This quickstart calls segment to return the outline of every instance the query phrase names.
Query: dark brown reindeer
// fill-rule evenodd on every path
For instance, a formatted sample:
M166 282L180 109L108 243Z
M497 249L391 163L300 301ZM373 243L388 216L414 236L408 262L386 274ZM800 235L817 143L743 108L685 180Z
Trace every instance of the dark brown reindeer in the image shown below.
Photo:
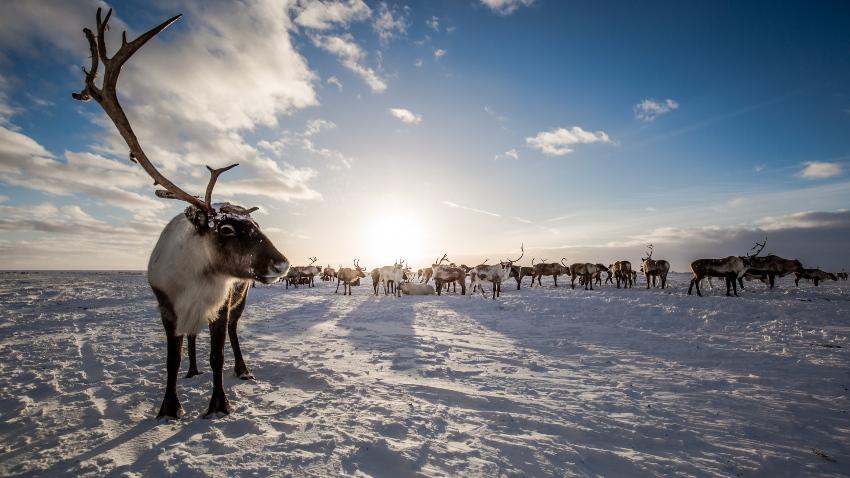
M688 294L691 295L693 287L696 285L697 295L702 296L699 283L703 278L710 277L721 277L725 279L726 283L726 295L730 296L730 288L734 291L734 295L737 296L737 280L744 276L750 264L748 258L743 258L736 256L731 256L721 259L699 259L691 263L691 267L694 275L690 283Z
M546 276L552 276L554 281L554 286L558 287L557 280L559 275L570 275L570 269L564 262L567 258L562 258L560 263L547 263L545 258L538 263L533 265L534 269L534 274L532 280L532 287L536 279L538 286L542 286L541 277Z
M800 272L795 272L795 286L799 286L800 279L812 280L815 287L818 287L821 281L830 280L837 281L839 277L835 274L823 271L818 268L813 269L804 269Z
M794 273L803 273L804 269L802 264L798 259L790 260L771 254L761 257L758 256L766 246L766 238L762 243L756 242L750 252L745 257L749 259L750 265L747 274L766 280L772 290L774 287L776 277L782 277ZM743 281L739 279L739 283L743 289Z
M157 197L186 201L190 205L166 225L155 246L148 264L148 280L158 303L167 340L167 377L165 395L157 416L177 419L184 413L177 395L177 380L181 359L183 337L196 335L204 324L208 324L211 334L210 366L213 372L213 390L206 416L230 413L230 407L223 386L224 343L229 333L235 359L235 373L242 378L251 377L242 357L236 332L237 322L244 308L249 286L255 280L264 283L274 282L289 269L289 263L264 234L249 215L258 208L247 209L231 204L213 204L211 199L214 186L219 176L236 165L218 169L208 168L211 175L203 200L184 191L160 173L145 154L118 99L117 82L122 66L147 42L178 19L180 15L173 17L131 41L123 33L121 46L113 56L109 57L104 39L112 9L103 17L99 8L96 15L96 33L87 28L83 30L90 47L91 65L85 72L85 87L71 96L76 100L87 101L93 99L101 106L129 147L131 160L141 166L163 190L156 190ZM103 67L101 86L95 84L101 63ZM193 336L190 340L190 355L194 356L195 341ZM197 367L191 367L190 375L197 374Z

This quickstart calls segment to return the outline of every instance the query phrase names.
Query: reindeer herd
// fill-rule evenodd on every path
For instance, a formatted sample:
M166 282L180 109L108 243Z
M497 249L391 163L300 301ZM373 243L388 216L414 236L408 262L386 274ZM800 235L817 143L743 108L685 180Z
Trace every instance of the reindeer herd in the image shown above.
M188 337L189 370L186 379L198 375L195 350L197 335L206 324L211 334L210 366L212 370L213 388L206 417L230 414L230 406L223 387L224 344L228 337L233 350L235 375L247 381L254 378L244 361L237 336L237 325L245 306L251 282L270 284L283 279L287 285L314 287L317 274L324 281L337 281L335 293L343 286L343 294L351 295L351 289L366 277L366 269L355 260L352 267L318 269L316 256L304 267L290 267L289 261L262 232L250 215L258 208L246 208L233 204L212 202L212 192L219 176L237 164L215 169L208 167L210 178L203 198L189 194L165 177L147 157L118 99L117 86L122 67L141 47L177 20L179 14L130 41L124 31L120 47L110 57L104 41L112 9L104 16L98 7L95 32L87 28L83 30L90 49L91 61L89 68L83 68L84 88L71 96L78 101L96 100L129 148L131 161L140 165L160 189L154 192L159 198L182 200L189 205L165 226L149 259L147 277L157 302L167 344L165 393L157 417L177 420L184 412L177 394L177 380L182 358L183 338ZM373 292L378 295L380 286L385 294L427 295L460 288L463 295L467 291L467 277L474 292L485 294L484 284L490 282L494 300L500 296L502 284L513 277L519 290L523 278L529 277L541 287L541 277L552 276L556 285L559 276L570 276L573 289L576 280L587 289L601 283L601 273L608 273L607 281L616 282L617 287L633 287L637 274L629 261L618 261L612 264L575 263L567 266L564 257L557 263L532 260L531 268L515 265L525 255L522 245L520 257L489 265L485 261L474 267L453 264L445 254L428 268L414 272L401 258L392 265L372 270ZM804 269L798 260L789 261L773 255L758 257L759 252L743 257L731 256L724 259L701 259L691 264L694 274L689 291L695 286L700 295L699 283L703 278L722 277L737 295L736 280L743 287L742 278L760 278L773 286L775 277L795 273L797 281L810 278L816 284L825 279L836 280L837 276L817 269ZM652 247L640 263L649 289L660 278L660 287L666 287L669 262L652 259Z
M610 283L618 288L632 288L637 282L638 273L643 274L647 289L654 287L667 288L670 264L667 260L653 258L654 246L649 244L638 270L634 270L631 262L627 260L616 261L606 266L600 263L575 263L567 265L565 257L558 262L549 262L545 259L532 258L531 266L521 266L516 264L524 255L524 244L521 248L521 255L515 259L504 259L491 265L488 258L476 266L458 265L451 261L446 254L435 260L431 266L414 271L403 259L399 259L392 265L373 269L371 273L373 292L377 297L382 290L385 295L441 295L443 291L457 292L458 285L465 296L468 285L472 292L485 295L485 284L490 283L492 299L500 297L503 284L513 278L519 291L524 278L531 277L530 287L542 286L542 278L551 276L556 288L560 276L570 277L570 287L574 289L576 282L587 290L593 290L595 285L603 285L602 274L606 274L604 284ZM847 280L847 273L830 273L817 269L805 269L799 260L788 260L772 254L760 256L767 240L755 244L747 255L713 259L699 259L691 263L693 274L688 291L690 296L695 288L698 295L702 296L701 283L707 279L712 289L711 278L724 278L727 288L726 295L737 295L738 288L744 289L744 280L760 280L773 289L776 278L795 273L795 285L802 279L813 280L815 287L825 280ZM365 270L355 259L354 268L339 268L339 272L328 265L321 274L324 281L337 280L337 293L340 284L344 284L343 294L351 294L351 285L359 285L359 279L365 277ZM302 283L307 283L303 276L316 260L314 256L308 266L291 268L286 277L302 277ZM434 287L429 284L433 279Z

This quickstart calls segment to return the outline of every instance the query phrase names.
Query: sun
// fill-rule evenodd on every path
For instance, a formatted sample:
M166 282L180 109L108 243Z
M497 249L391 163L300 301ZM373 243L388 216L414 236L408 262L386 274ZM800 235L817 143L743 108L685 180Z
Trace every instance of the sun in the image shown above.
M370 267L375 267L392 264L400 258L404 259L413 266L425 256L426 231L421 220L415 213L395 211L370 218L366 236Z

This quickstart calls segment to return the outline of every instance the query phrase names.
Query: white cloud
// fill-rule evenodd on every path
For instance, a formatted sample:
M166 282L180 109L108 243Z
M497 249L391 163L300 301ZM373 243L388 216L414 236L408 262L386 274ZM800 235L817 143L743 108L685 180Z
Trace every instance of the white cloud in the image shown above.
M519 159L519 155L516 149L511 149L501 154L497 154L494 158L496 160L510 159L517 160Z
M342 65L360 77L370 88L374 92L379 93L385 91L387 87L386 81L377 74L372 68L368 67L363 64L366 58L366 54L359 45L354 42L353 38L349 33L341 36L334 35L320 36L313 36L312 39L314 45L338 57Z
M549 156L558 156L565 155L573 151L572 146L577 144L608 143L612 142L607 134L603 131L590 132L583 130L581 127L575 126L569 129L563 128L558 128L550 131L540 132L535 136L526 138L526 143L532 148L537 149Z
M501 217L501 214L475 208L460 205L456 203L449 201L442 201L442 204L449 207L468 211L493 217Z
M812 161L804 163L805 167L799 172L800 176L807 179L823 179L830 178L841 175L843 171L842 165L839 163L825 162Z
M422 120L422 116L415 114L409 110L402 108L391 108L389 110L390 114L405 123L410 124L420 124Z
M670 112L679 108L679 104L675 101L669 98L663 101L659 101L652 99L645 99L634 106L634 113L636 118L647 122L652 121L659 116Z
M332 77L327 78L326 82L329 84L337 86L337 87L340 92L343 90L343 85L339 79L335 76L330 76Z
M373 28L378 34L381 44L385 45L391 40L397 36L405 34L408 28L407 9L401 12L395 11L388 6L385 2L381 2L378 13L373 22Z
M486 6L499 15L509 15L522 6L529 6L533 4L535 0L480 0L482 4Z
M415 66L418 68L421 68L423 65L423 60L420 58L415 60L414 65Z
M440 26L439 22L439 18L433 15L430 19L426 20L426 22L427 26L436 32L439 32Z
M162 201L156 199L153 194L143 195L132 190L146 188L150 189L150 179L141 168L129 162L123 164L95 154L65 152L63 161L55 159L52 154L35 141L27 136L0 126L0 182L11 185L40 191L52 195L66 196L81 193L85 193L98 198L109 204L132 211L153 211L165 208Z
M339 26L346 26L352 22L365 20L371 16L371 10L365 2L361 0L338 1L302 0L293 8L296 12L295 23L310 29L327 30Z
M306 136L311 136L326 130L334 129L337 127L336 124L331 121L326 120L322 119L315 119L307 121L306 128L304 134Z
M447 54L447 51L443 49L439 49L439 48L434 50L434 57L438 59L442 58L443 57Z

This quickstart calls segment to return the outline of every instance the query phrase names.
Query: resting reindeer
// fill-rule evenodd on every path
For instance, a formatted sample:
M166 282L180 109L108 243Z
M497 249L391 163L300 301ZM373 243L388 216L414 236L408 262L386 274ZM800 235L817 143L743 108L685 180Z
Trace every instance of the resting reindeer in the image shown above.
M409 282L404 282L399 288L403 294L408 295L434 295L435 291L434 287L429 284L420 284Z
M466 290L466 273L459 267L453 265L448 259L446 253L437 262L433 264L431 268L436 287L437 295L441 295L443 284L447 285L460 282L461 287L461 294L465 296ZM442 262L449 262L449 265L443 265Z
M670 266L669 262L665 260L658 260L652 259L653 250L654 248L652 244L649 244L647 248L647 257L641 259L641 270L644 274L646 279L646 288L648 289L652 286L656 286L656 277L660 279L660 288L666 288L667 278L669 272Z
M737 280L745 274L750 264L748 259L735 256L730 256L722 259L699 259L691 263L691 267L694 275L690 283L688 294L691 295L694 285L696 285L697 294L701 297L700 282L703 278L709 277L721 277L725 279L727 288L726 295L729 296L730 288L734 291L734 295L737 296Z
M365 278L365 272L366 268L359 266L359 262L356 258L353 263L354 268L340 268L340 269L337 275L337 286L334 294L338 293L339 285L343 283L344 295L351 295L351 285L359 285L360 278Z
M541 279L544 276L552 276L553 278L555 287L558 287L557 280L558 276L563 275L570 275L570 271L568 266L565 263L566 258L562 258L560 263L546 263L546 259L541 260L541 262L533 265L534 273L532 279L532 288L535 280L537 281L538 286L542 286Z
M501 284L508 279L512 269L513 263L518 261L524 256L524 244L521 248L522 253L520 257L514 260L503 260L497 265L480 265L474 268L471 275L476 286L481 289L482 295L484 295L483 287L481 287L481 281L490 281L493 285L492 299L495 299L500 296L501 288Z
M576 279L580 279L580 285L584 285L586 291L589 287L593 291L593 276L602 271L608 271L607 267L601 264L583 263L575 263L570 266L571 286L574 289Z
M211 175L203 200L182 190L160 173L145 154L117 97L117 82L122 66L147 42L178 19L179 15L164 22L132 41L127 41L125 31L122 44L112 57L108 57L104 39L112 9L102 18L98 8L96 18L96 34L87 28L83 30L90 47L91 67L85 71L85 85L81 92L72 95L75 100L86 101L93 99L101 106L129 147L131 160L137 163L165 190L156 190L157 197L183 200L190 205L167 224L156 243L148 264L148 280L158 303L167 340L167 378L165 395L157 416L177 419L184 413L177 395L177 380L181 359L183 335L196 335L204 324L208 324L211 334L210 364L213 371L213 390L206 416L229 413L230 407L223 386L224 343L229 333L236 363L236 375L250 379L250 373L243 360L236 332L237 322L244 308L250 283L254 280L270 284L288 271L289 263L285 257L260 230L259 226L249 215L258 208L245 209L237 205L212 203L212 192L219 175L237 165L216 169L208 168ZM101 62L104 69L100 88L95 84Z
M800 279L804 279L813 280L815 287L817 287L821 281L830 280L837 281L838 279L835 274L826 272L816 268L814 269L804 269L800 272L795 272L795 285L799 286Z

